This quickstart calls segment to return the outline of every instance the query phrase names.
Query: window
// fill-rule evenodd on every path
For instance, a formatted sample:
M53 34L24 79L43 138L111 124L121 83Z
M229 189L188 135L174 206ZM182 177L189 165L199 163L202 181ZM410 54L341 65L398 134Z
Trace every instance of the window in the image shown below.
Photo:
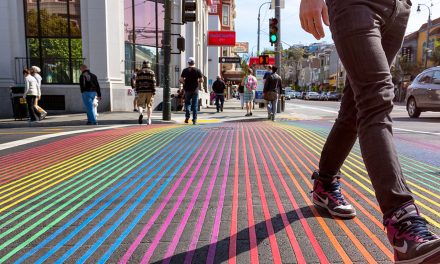
M83 62L82 53L80 0L25 0L25 19L27 52L27 56L25 65L28 67L35 65L41 67L42 82L47 84L51 83L56 84L67 84L78 83L80 72L79 67Z
M159 84L163 78L160 74L160 70L162 66L160 63L160 57L162 44L164 25L164 1L148 0L124 0L124 18L125 52L125 81L126 85L130 85L130 79L135 69L140 67L143 61L147 60L157 66L152 68L156 73ZM155 63L159 60L159 64Z
M224 26L228 26L230 25L229 20L230 6L225 4L222 7L222 25Z
M434 71L433 77L432 79L432 83L435 84L440 84L440 71Z
M420 76L418 82L422 84L427 84L432 83L432 76L433 72L429 72L427 73L426 73Z

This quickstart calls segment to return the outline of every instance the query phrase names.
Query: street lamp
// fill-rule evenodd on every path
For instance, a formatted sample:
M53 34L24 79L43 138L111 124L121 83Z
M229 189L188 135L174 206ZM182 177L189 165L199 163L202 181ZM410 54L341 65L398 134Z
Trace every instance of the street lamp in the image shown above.
M427 8L429 12L427 25L426 40L426 45L424 53L425 53L425 68L427 68L428 57L429 45L429 35L431 24L431 10L429 6L425 4L418 4L417 12L419 12L421 11L420 6L423 6ZM432 8L432 4L431 2L431 6Z
M260 54L260 15L261 7L266 4L271 4L271 2L264 2L266 3L262 3L259 8L258 15L258 33L257 31L258 36L257 47L257 56L261 55Z

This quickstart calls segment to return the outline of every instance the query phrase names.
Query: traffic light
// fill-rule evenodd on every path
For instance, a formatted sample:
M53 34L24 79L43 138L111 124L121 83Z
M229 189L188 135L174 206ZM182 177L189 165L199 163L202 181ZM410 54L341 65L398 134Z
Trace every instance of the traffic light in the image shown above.
M182 0L183 4L182 13L182 22L184 23L188 22L192 22L196 21L196 13L197 5L195 1L189 0Z
M268 65L269 63L269 56L267 55L260 55L259 58L259 64L262 65Z
M177 47L180 52L184 52L185 50L185 38L181 37L177 38Z
M272 46L278 42L278 19L274 18L270 18L269 21L269 40Z

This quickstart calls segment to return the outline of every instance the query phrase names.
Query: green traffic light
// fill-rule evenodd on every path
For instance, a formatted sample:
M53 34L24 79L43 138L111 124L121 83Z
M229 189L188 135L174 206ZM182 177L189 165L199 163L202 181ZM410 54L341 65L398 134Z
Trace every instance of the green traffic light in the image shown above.
M275 43L277 40L277 35L276 34L272 34L271 36L270 34L270 39L272 43Z

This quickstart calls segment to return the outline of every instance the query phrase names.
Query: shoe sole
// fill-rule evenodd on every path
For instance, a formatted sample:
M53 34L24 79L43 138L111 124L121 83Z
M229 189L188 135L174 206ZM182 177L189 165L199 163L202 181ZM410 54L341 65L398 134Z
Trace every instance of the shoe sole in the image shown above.
M395 261L396 264L417 264L421 263L428 264L436 264L440 263L440 247L434 250L427 253L421 256L409 260Z
M336 216L343 219L351 219L355 217L356 217L356 212L349 214L341 214L337 212L330 210L327 205L316 200L312 197L312 201L314 204L316 206L323 209L327 210L331 215Z

